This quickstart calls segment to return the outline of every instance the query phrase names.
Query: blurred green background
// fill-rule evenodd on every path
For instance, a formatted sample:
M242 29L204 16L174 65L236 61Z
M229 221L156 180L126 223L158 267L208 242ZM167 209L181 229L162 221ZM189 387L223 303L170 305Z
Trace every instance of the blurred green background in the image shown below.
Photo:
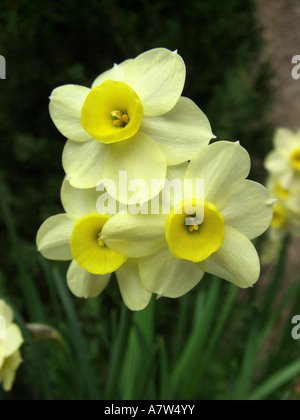
M194 100L207 115L217 139L238 140L248 149L253 161L252 178L264 182L263 159L272 146L272 129L265 118L272 106L271 82L273 73L270 63L261 59L260 52L264 42L255 15L254 0L179 0L175 3L166 0L148 1L119 0L55 1L0 0L0 52L7 60L7 80L0 80L0 153L1 157L0 180L1 219L0 224L0 295L14 305L28 341L23 350L24 362L19 371L14 389L10 394L2 394L2 399L90 399L117 398L137 399L168 398L187 399L298 398L294 379L300 371L297 357L298 343L291 341L290 331L283 329L279 337L271 334L283 307L293 312L299 286L281 297L274 310L272 304L279 287L284 259L277 265L272 282L262 290L238 292L235 287L208 276L193 292L179 300L162 299L152 303L146 311L132 316L123 308L116 281L112 281L103 295L95 300L83 301L70 296L65 285L66 264L48 263L39 256L35 247L35 235L41 223L48 217L62 211L59 194L63 176L61 157L65 140L55 128L48 113L49 95L55 87L68 83L90 86L95 77L113 65L155 47L177 49L187 65L187 78L184 94ZM36 343L25 326L29 321L50 324L61 333L62 339Z

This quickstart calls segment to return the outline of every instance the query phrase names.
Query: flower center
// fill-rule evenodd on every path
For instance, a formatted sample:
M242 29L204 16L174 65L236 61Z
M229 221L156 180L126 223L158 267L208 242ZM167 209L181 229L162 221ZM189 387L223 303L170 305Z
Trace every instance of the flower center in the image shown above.
M107 80L101 85L91 89L81 109L81 124L83 128L99 142L107 144L114 143L128 139L134 136L139 131L143 116L143 106L137 94L130 86L123 82Z
M202 225L201 219L195 215L193 216L186 217L186 224L190 233L199 231L200 227L201 223Z
M300 148L298 149L296 149L293 153L291 158L292 164L292 165L296 170L300 172Z
M106 215L101 215L97 213L93 213L78 220L75 225L71 236L70 245L73 257L80 266L92 274L101 275L111 273L118 269L127 259L127 258L115 252L108 248L102 238L102 228L110 217Z
M166 238L170 251L176 258L188 260L196 263L204 261L211 255L220 249L225 239L225 222L223 216L217 208L213 204L200 200L184 200L177 205L168 216L166 224Z
M98 235L97 240L100 247L105 247L106 245L102 238L102 232L98 233Z
M115 110L111 112L111 114L113 118L113 124L118 127L124 127L128 124L130 120L128 115L124 113L123 113L119 110Z
M273 218L271 224L272 227L279 229L285 226L286 222L287 222L287 218L286 214L284 210L280 205L276 204L274 205L274 209Z

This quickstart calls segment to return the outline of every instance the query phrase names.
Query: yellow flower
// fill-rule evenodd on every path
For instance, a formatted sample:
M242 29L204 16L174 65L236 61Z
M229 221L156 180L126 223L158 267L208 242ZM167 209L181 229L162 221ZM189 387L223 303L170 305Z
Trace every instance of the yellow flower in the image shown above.
M296 237L300 237L300 184L294 183L290 189L284 189L276 178L270 177L267 182L267 186L270 192L271 197L278 201L274 204L274 213L273 218L269 232L269 235L273 241L281 241L285 235L289 233Z
M221 247L225 239L225 226L224 217L215 205L201 200L193 200L190 203L192 208L196 209L202 206L205 216L204 221L199 224L193 214L194 209L191 216L186 211L189 199L179 202L167 217L165 230L167 243L170 251L176 258L189 260L196 263L206 260L209 257ZM186 224L187 214L193 224L189 225Z
M276 203L274 206L274 210L273 217L271 224L271 226L277 229L283 228L287 223L288 218L285 210L284 207L279 204Z
M17 370L22 361L21 355L19 350L23 342L22 334L18 326L13 321L13 310L2 300L0 300L0 381L5 391L11 391L15 378Z
M199 283L205 272L218 276L243 288L251 287L258 279L260 274L260 261L251 240L265 232L271 223L273 212L273 203L266 188L255 182L246 179L250 171L250 159L248 153L237 143L219 142L203 147L194 157L188 165L181 165L176 168L171 168L168 175L169 179L179 179L189 181L204 180L204 190L196 195L194 187L188 187L184 184L184 200L177 200L172 193L170 198L173 210L167 214L145 215L119 214L109 220L103 228L102 237L111 248L129 257L139 258L139 269L142 282L147 289L161 296L176 298L186 293Z
M72 261L67 274L68 285L73 294L82 298L93 298L102 293L110 280L112 272L116 273L121 294L126 305L132 310L141 310L147 306L152 294L141 284L136 261L112 250L105 242L102 237L102 232L110 216L97 213L97 200L101 194L94 189L80 190L72 187L66 179L62 185L61 194L62 203L66 213L51 217L44 222L37 235L37 246L43 257L54 260Z
M265 164L266 169L267 169L272 177L277 179L277 180L283 189L287 190L295 187L296 184L300 185L300 130L296 133L286 129L277 129L274 139L274 150L267 156Z
M99 76L94 82L91 89L82 86L68 85L59 87L52 92L50 100L50 114L53 121L62 134L69 139L63 152L63 165L70 183L77 188L91 188L96 186L101 179L111 179L118 187L119 171L128 171L128 182L135 179L143 179L150 185L152 179L165 179L167 169L167 165L176 165L189 160L203 145L207 145L213 137L209 121L199 108L190 100L181 96L185 80L185 65L178 53L161 48L145 52L136 58L125 61ZM152 197L145 193L144 202ZM115 198L120 199L117 191Z

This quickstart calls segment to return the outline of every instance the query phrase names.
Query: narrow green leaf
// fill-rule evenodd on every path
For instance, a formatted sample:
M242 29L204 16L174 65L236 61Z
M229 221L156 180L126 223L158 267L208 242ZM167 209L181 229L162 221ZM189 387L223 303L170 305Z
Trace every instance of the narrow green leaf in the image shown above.
M123 304L118 328L112 346L111 353L111 357L109 363L109 368L107 381L105 393L105 399L111 399L115 400L119 399L119 388L118 383L122 365L124 361L125 357L127 344L132 323L132 319L133 313Z
M300 360L297 360L287 366L267 379L262 384L258 386L248 399L251 400L263 400L271 396L275 392L279 390L282 387L290 382L300 374Z
M93 372L87 351L85 341L82 335L79 321L77 317L75 309L64 280L55 268L53 271L53 278L55 282L58 294L60 298L68 320L70 335L74 349L83 378L85 382L85 387L87 391L88 395L91 400L98 400L99 398Z
M159 371L160 387L160 400L171 400L173 397L171 381L169 362L169 357L165 342L163 338L159 337L158 341L159 347L159 355L160 367Z
M194 377L194 370L198 368L198 361L201 356L205 341L209 333L214 316L217 310L217 305L221 284L221 280L217 278L211 278L210 280L211 284L208 291L206 299L204 293L200 292L197 299L194 315L193 326L188 340L180 358L175 364L172 379L172 383L176 396L179 391L181 393L180 398L191 398L190 394L191 390L197 388L199 384Z
M236 390L235 399L240 400L246 399L248 393L251 386L252 381L256 365L257 360L258 348L258 334L259 328L258 321L254 315L253 323L250 330L247 342L246 342L244 354L240 372L236 381Z
M233 307L233 305L239 289L235 286L231 285L226 298L220 311L220 313L217 317L217 322L213 329L212 334L210 338L206 349L200 361L200 365L199 369L194 374L197 375L197 380L199 383L203 375L211 360L211 358L214 353L217 344L224 329L230 313Z
M17 271L17 278L19 282L20 289L24 298L26 309L28 312L29 320L33 322L42 322L46 323L47 321L39 294L38 290L31 276L26 271L22 252L20 252L20 238L18 238L17 232L13 217L6 199L8 195L6 192L7 188L0 180L0 208L2 213L8 236L8 240L11 247L11 255L12 261Z

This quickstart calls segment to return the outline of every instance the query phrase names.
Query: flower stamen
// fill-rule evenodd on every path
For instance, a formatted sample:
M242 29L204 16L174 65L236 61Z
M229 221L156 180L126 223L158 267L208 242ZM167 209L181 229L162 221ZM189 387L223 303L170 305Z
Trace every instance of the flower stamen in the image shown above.
M185 218L185 223L188 227L188 228L191 233L193 232L197 232L200 228L200 226L202 223L198 216L190 216Z
M106 246L106 245L102 238L102 234L101 231L98 235L98 243L101 248Z
M115 110L111 112L111 115L114 119L112 124L118 127L125 127L130 121L129 116L125 113L123 113L119 110Z
M200 227L201 223L202 224L201 220L197 217L196 216L194 217L187 217L186 220L186 224L188 227L189 232L193 233L191 232L199 231Z
M191 225L193 226L189 226L189 231L192 232L200 230L199 229L199 225Z

